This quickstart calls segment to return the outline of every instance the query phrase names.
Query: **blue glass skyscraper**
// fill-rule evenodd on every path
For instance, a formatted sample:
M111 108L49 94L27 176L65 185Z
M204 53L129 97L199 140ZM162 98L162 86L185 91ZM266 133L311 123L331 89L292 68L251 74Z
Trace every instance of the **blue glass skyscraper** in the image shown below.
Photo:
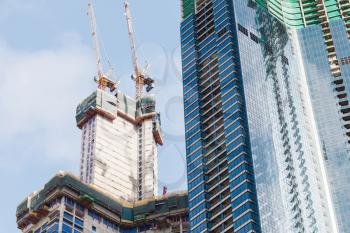
M181 32L187 163L191 232L263 232L272 233L321 232L347 232L338 230L334 199L323 153L323 148L310 97L310 90L303 60L303 47L299 40L300 31L289 29L254 2L247 0L182 0L183 19L181 23Z
M330 32L333 36L334 43L341 71L341 76L334 77L330 71L327 56L326 46L323 42L323 35L321 26L313 26L298 31L298 34L303 57L303 62L310 92L322 148L323 155L329 180L340 232L349 232L350 226L350 149L350 108L349 104L350 84L350 43L348 37L346 28L342 20L337 20L329 23L330 28Z
M223 228L239 227L244 223L244 229L260 232L260 227L252 157L250 147L248 126L240 64L240 59L238 52L237 32L234 21L232 4L227 1L212 1L197 3L197 13L194 15L194 0L182 3L192 11L190 15L183 20L181 28L182 33L183 77L184 81L186 136L190 207L191 211L191 232L198 232L219 231ZM232 198L244 193L242 200L235 200L237 206L244 203L239 209L233 210ZM240 221L234 221L232 215L237 216L246 213ZM240 180L230 181L239 174L242 174ZM219 222L223 222L219 228L214 228ZM244 181L240 187L235 186ZM210 222L208 218L213 218Z

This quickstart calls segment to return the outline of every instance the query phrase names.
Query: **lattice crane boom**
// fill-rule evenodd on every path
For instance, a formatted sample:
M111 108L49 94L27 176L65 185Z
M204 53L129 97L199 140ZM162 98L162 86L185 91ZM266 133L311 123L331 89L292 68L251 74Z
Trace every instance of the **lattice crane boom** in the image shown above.
M137 53L136 48L136 44L135 33L133 25L133 20L128 1L124 2L126 21L127 19L128 32L131 49L132 61L134 72L133 77L132 77L135 82L136 92L136 99L142 98L143 94L143 90L146 84L146 91L150 91L153 87L154 80L152 78L148 77L144 71L141 71L138 61Z
M130 9L129 4L126 0L124 4L125 8L125 13L127 22L129 39L131 48L132 61L134 69L134 75L136 76L141 74L139 66L138 61L136 50L136 46L135 33L133 25L132 17Z
M92 0L89 0L88 5L88 15L90 19L91 33L93 40L93 44L96 58L97 70L97 77L95 77L95 81L97 82L98 86L98 88L104 90L108 87L112 93L117 87L117 83L113 81L110 80L109 77L111 75L111 71L110 70L107 74L102 70L104 70L102 60L100 44L98 38L96 20L95 14L92 2Z
M92 4L92 0L90 0L88 4L88 15L90 18L91 33L93 40L93 44L96 57L97 67L98 76L102 76L103 67L101 55L100 45L99 45L97 32L96 19L93 6Z

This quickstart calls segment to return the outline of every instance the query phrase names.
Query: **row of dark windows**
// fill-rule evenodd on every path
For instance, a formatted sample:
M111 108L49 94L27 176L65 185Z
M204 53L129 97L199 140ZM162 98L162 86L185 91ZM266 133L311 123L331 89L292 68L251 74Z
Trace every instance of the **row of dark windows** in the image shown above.
M241 25L239 23L238 26L238 30L247 36L249 35L248 30L249 29L247 29Z
M248 36L249 36L250 33L250 36L251 40L255 42L255 43L259 43L259 39L255 34L251 32L249 33L248 29L243 26L239 24L238 25L238 30L245 35Z
M341 63L342 65L349 64L350 64L350 56L348 56L346 57L340 58Z
M250 33L250 37L255 43L259 43L259 39L255 34L251 32L249 33L248 29L247 29L243 26L239 24L238 25L238 30L244 34L244 35L249 36ZM271 46L269 44L265 44L264 49L265 47L265 51L266 51L271 55L273 54L273 50ZM349 57L341 58L342 65L343 64L350 64L350 55ZM282 63L288 65L289 63L288 58L283 55L282 56Z

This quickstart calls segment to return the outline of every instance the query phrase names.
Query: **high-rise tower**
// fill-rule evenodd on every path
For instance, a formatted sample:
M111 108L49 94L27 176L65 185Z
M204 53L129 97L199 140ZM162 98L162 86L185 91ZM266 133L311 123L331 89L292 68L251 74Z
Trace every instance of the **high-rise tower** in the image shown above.
M89 184L93 184L115 196L121 197L128 200L132 200L155 196L158 192L157 161L157 144L162 144L159 115L155 110L155 101L154 96L145 96L138 101L119 92L114 95L105 91L98 89L81 103L78 105L76 116L78 127L82 129L81 163L80 172L81 180Z
M349 100L350 90L350 42L348 38L346 26L342 20L334 20L329 23L330 33L332 34L339 61L339 65L341 72L340 76L334 77L329 70L329 63L327 57L327 47L323 42L323 35L322 26L316 25L298 30L298 36L303 59L303 63L307 80L313 107L325 164L334 203L335 212L339 226L339 232L345 233L350 231L350 182L350 110Z
M322 36L318 38L319 42L323 42L325 46L323 46L326 53L327 63L332 75L336 77L341 76L340 59L335 43L335 39L329 25L334 21L341 21L348 38L350 39L350 9L348 0L298 0L294 1L286 0L288 1L274 0L255 0L258 4L267 10L279 20L289 27L296 28L301 28L315 25L319 25Z
M297 31L289 28L252 0L182 0L183 16L181 31L185 118L188 180L191 232L290 232L338 232L338 224L335 215L335 207L318 133L306 78L304 72Z
M91 19L91 25L92 33L96 55L98 74L95 80L98 84L98 89L78 105L76 117L77 125L82 131L80 178L83 182L94 185L114 196L123 198L127 200L134 200L152 197L157 195L158 191L157 148L157 144L162 145L162 136L160 126L160 114L155 111L155 97L151 95L142 95L143 83L150 84L154 81L139 71L134 75L136 83L141 80L142 85L137 85L136 92L136 98L132 98L127 96L121 92L116 90L117 84L109 79L109 73L104 75L96 28L96 21L91 0L89 3L89 15ZM128 25L130 29L131 18L130 11L128 11ZM133 56L136 57L136 47L133 43ZM126 10L128 6L126 3Z
M80 179L71 174L61 171L45 184L41 190L34 192L25 198L17 207L16 215L18 228L24 233L91 233L95 232L112 233L162 233L166 232L183 233L188 233L188 201L186 192L169 193L158 196L157 171L157 145L163 144L160 126L160 115L155 110L155 99L153 95L142 93L145 86L147 93L153 86L153 80L137 67L133 76L136 86L136 98L129 97L117 90L117 83L110 79L110 72L104 74L96 30L96 23L91 0L90 0L89 9L97 61L97 76L95 80L98 85L98 89L80 103L77 108L76 115L77 124L82 132ZM136 61L136 47L131 22L131 15L127 4L125 4L130 35L133 37L132 41L133 61Z

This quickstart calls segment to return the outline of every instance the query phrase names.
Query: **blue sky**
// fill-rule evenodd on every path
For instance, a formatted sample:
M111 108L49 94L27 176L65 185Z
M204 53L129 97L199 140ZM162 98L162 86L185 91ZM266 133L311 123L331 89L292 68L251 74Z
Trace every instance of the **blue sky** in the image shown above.
M0 131L0 175L2 190L0 194L1 206L0 233L18 232L15 221L15 210L18 203L31 192L40 189L58 170L67 170L77 174L79 166L80 131L76 128L74 118L75 108L79 101L91 93L96 87L92 80L96 72L87 11L87 0L62 0L58 1L38 0L0 0ZM158 109L162 114L162 120L166 143L164 147L160 148L159 161L160 184L168 186L170 190L182 190L186 188L185 160L181 78L179 26L180 20L180 1L149 0L145 1L130 0L135 23L139 54L141 62L147 61L151 65L150 72L157 81L156 93L158 102ZM119 0L94 0L99 33L105 50L104 57L108 57L115 71L115 77L121 81L120 89L133 96L133 84L129 78L132 70L126 23L123 13L123 2Z

